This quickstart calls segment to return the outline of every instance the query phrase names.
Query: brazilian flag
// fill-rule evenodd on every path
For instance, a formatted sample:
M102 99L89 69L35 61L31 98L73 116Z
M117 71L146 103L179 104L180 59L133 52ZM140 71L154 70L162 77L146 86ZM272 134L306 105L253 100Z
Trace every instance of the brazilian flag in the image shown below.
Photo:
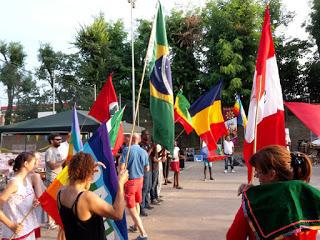
M169 54L169 50L165 25L165 21L160 2L152 30L150 44L151 42L151 50L152 50L148 67L150 78L150 109L153 122L153 141L163 146L173 154L174 142L174 105L170 64L168 56Z

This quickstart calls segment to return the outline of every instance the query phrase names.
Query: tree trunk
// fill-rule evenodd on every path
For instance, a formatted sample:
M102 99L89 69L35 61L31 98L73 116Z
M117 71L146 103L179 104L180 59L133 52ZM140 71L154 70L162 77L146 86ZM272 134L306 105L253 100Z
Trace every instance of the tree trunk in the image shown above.
M7 86L8 103L7 109L5 115L5 125L8 125L12 123L13 104L14 94L14 88L12 87Z

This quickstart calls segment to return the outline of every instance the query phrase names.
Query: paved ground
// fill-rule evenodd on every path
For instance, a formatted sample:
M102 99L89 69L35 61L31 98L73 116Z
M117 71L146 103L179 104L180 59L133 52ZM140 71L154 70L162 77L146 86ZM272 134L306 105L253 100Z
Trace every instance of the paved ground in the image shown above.
M246 181L246 167L235 167L236 173L223 174L224 162L221 161L214 164L214 174L215 181L203 181L203 163L191 162L186 162L186 168L181 174L183 190L177 190L168 185L163 187L162 193L164 201L160 206L156 206L153 210L149 211L150 215L142 219L150 239L155 240L161 240L165 239L176 240L188 239L193 240L224 240L226 232L231 223L236 212L240 205L240 197L236 196L237 189L239 184ZM320 168L315 166L312 180L312 184L320 189ZM55 239L56 232L43 229L43 239ZM130 233L128 239L134 239L138 235ZM131 219L128 217L128 225L132 224Z

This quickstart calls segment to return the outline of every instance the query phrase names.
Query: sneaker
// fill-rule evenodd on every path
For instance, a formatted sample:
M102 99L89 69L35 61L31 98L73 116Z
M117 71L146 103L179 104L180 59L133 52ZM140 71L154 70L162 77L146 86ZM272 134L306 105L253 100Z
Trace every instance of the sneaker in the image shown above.
M209 177L211 178L209 179L214 181L215 179L211 177Z
M183 187L179 186L177 186L176 189L183 189Z
M231 172L234 173L235 173L235 170L232 169Z
M150 202L152 203L150 204L155 205L160 205L160 203L158 201L154 200Z
M203 181L206 182L206 178L204 178Z
M227 172L227 170L224 170L225 175Z
M134 233L138 232L138 228L136 226L132 225L133 226L129 226L128 231Z
M146 213L143 209L141 212L140 210L140 216L146 217L147 215L148 217L148 213Z
M156 199L159 203L165 201L162 199L158 198Z
M149 205L148 204L145 208L149 210L153 209L155 207L153 207Z
M137 240L148 240L148 237L146 236L144 237L139 235L136 239Z

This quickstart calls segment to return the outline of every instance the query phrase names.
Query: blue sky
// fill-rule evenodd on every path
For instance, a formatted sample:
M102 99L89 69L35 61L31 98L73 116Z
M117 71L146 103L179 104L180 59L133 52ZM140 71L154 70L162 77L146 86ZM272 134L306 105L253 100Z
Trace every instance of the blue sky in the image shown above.
M0 23L0 40L4 40L8 42L15 41L21 42L27 54L26 64L26 69L31 70L38 65L37 56L37 52L41 43L51 43L55 51L74 52L71 43L80 25L90 24L95 16L102 12L104 13L107 20L123 19L128 31L130 24L130 5L127 0L26 0L8 0L2 2L1 6ZM297 12L296 20L289 25L288 29L285 29L288 37L293 36L297 36L304 39L308 37L300 25L307 17L310 10L308 6L308 0L301 0L297 1L283 0L285 6L288 10ZM151 19L154 13L154 9L156 4L156 0L136 0L136 7L133 12L134 18L142 18ZM186 8L191 8L195 6L202 6L206 0L160 0L168 13L173 7ZM6 105L6 95L4 92L4 87L0 84L0 105Z

